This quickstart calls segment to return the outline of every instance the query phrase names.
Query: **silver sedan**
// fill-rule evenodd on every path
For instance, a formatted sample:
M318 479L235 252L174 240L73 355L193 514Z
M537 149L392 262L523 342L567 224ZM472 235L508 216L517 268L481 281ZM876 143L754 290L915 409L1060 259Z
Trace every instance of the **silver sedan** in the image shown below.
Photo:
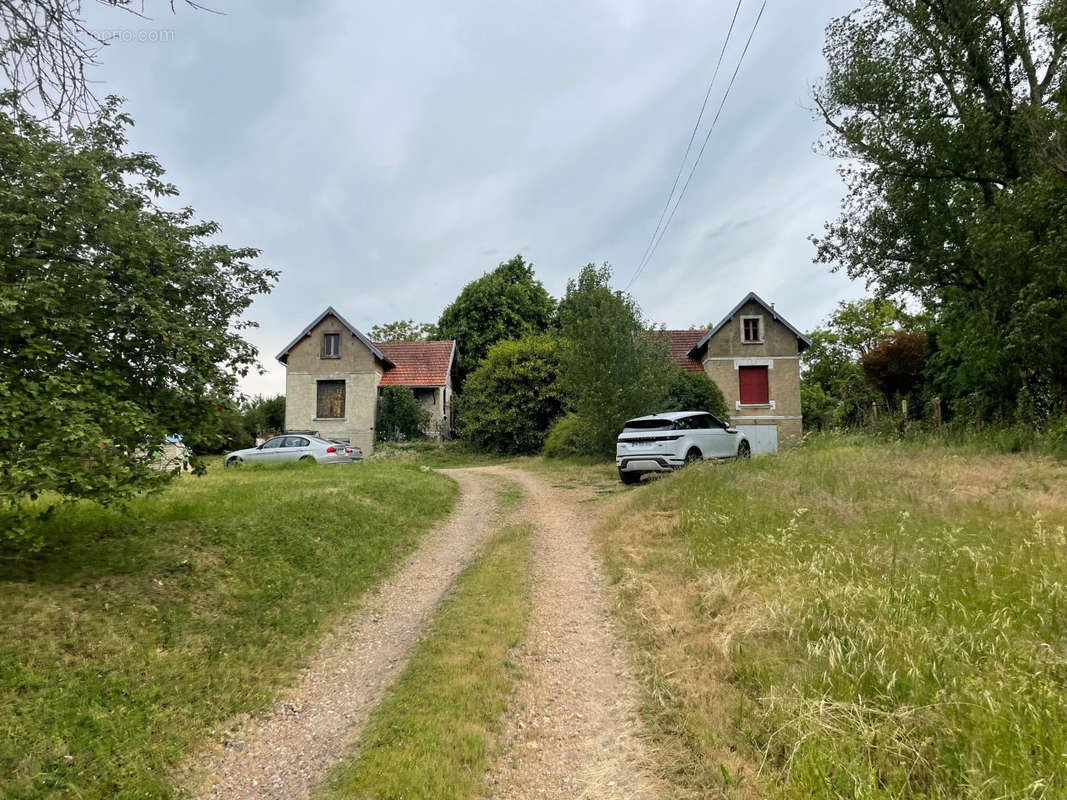
M319 463L348 463L361 462L363 458L362 449L356 446L309 435L280 435L269 439L257 447L235 451L225 455L224 462L225 467L235 467L244 464L263 464L268 465L299 461L315 461Z

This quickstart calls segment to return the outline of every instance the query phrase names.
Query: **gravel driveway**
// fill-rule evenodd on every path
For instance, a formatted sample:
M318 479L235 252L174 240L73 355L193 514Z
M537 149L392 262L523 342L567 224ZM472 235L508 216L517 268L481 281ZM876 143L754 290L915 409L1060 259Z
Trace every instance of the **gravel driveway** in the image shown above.
M293 800L306 797L311 787L358 736L374 706L398 674L427 617L490 532L498 480L484 469L445 471L457 481L462 494L456 510L441 528L432 533L401 569L363 602L361 610L324 640L296 686L290 689L269 715L254 718L214 750L199 755L181 774L197 776L188 781L192 796L204 800Z
M590 549L588 532L600 516L583 493L553 488L538 476L519 470L501 469L521 484L526 495L522 513L535 527L532 567L533 607L527 636L518 659L523 669L523 682L511 706L502 754L489 778L493 799L592 798L610 800L655 798L664 794L656 781L641 768L646 758L637 709L639 690L605 598L605 581Z
M391 578L363 603L361 610L324 639L299 681L268 714L249 720L220 745L194 758L181 772L192 796L201 800L297 800L307 797L312 787L359 736L370 713L398 674L430 613L496 525L495 496L501 478L521 484L526 496L515 517L534 526L532 577L533 605L527 638L516 655L522 666L522 682L509 708L500 758L488 777L492 796L501 800L576 798L643 800L660 796L656 783L640 768L645 759L640 723L636 713L638 689L605 600L604 581L588 542L588 531L599 516L578 492L556 489L529 472L499 466L444 471L460 483L461 497L456 511Z

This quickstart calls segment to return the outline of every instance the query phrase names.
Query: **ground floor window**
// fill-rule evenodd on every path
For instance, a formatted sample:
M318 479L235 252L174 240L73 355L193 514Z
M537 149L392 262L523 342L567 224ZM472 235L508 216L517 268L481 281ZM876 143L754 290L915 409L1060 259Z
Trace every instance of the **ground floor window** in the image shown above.
M345 380L319 380L317 384L317 397L316 418L332 418L339 419L344 417L345 399Z
M769 391L768 366L740 366L738 370L739 384L739 397L741 405L769 405Z

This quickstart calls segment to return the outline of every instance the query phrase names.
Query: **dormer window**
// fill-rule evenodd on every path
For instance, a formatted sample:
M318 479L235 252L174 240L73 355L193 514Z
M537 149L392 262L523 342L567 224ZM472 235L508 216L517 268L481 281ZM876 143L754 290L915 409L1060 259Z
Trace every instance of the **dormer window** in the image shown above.
M742 343L750 344L763 343L762 317L758 316L746 316L741 318L741 323Z
M324 333L323 338L322 358L340 358L340 333Z

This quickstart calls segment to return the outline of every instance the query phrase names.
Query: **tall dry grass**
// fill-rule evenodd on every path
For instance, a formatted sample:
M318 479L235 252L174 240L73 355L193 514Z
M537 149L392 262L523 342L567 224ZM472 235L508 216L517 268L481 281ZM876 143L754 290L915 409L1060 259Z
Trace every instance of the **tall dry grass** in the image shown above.
M817 447L745 463L697 467L641 490L600 537L618 585L621 611L641 648L652 730L669 757L664 768L681 794L831 798L1067 798L1067 466L1047 459L981 455L905 443Z

